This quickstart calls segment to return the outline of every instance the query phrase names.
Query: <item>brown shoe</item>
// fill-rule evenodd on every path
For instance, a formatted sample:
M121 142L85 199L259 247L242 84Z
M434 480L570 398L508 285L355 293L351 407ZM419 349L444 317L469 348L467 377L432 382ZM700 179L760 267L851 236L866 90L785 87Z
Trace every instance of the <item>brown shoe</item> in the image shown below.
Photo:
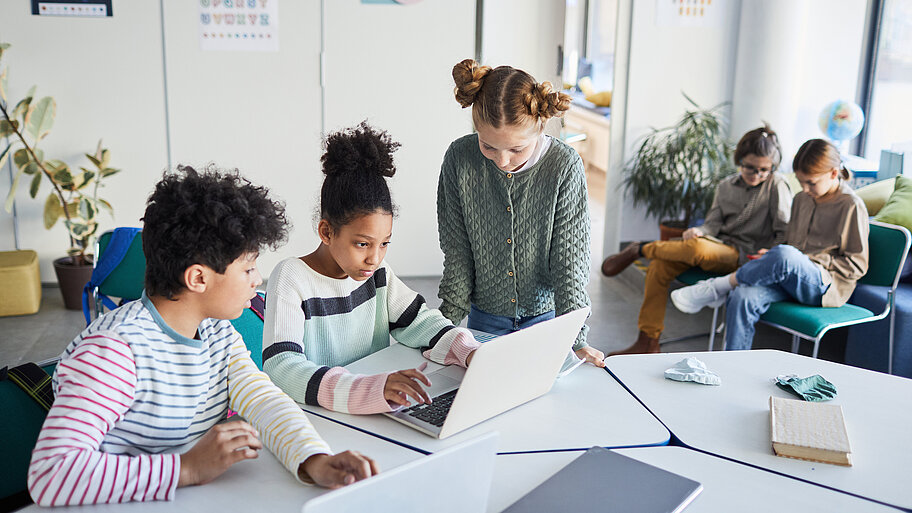
M659 339L647 336L644 332L640 331L637 341L634 344L623 350L610 353L608 356L627 354L635 354L658 353L660 352L660 348Z
M602 274L609 277L617 275L621 272L638 258L640 257L640 242L632 242L625 247L621 252L610 256L604 260L601 266L601 270Z

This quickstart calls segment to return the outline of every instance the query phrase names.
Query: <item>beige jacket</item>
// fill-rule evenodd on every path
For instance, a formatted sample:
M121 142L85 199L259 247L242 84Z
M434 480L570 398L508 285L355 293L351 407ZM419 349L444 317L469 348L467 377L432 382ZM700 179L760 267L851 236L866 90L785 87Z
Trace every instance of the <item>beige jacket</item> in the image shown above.
M868 244L869 224L867 211L863 202L846 183L841 181L837 196L820 204L803 192L796 195L793 201L791 215L786 237L787 243L806 254L822 271L823 283L831 285L822 298L822 307L838 307L846 303L854 290L856 281L866 273L868 268L869 249Z

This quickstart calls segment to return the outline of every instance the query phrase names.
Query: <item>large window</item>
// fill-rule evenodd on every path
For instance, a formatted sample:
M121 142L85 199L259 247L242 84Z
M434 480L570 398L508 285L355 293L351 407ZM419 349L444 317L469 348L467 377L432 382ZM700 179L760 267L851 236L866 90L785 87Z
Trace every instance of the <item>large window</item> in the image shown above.
M862 153L864 157L875 161L879 159L881 150L901 145L909 152L912 141L912 2L905 0L879 0L879 23L875 24L876 36L871 40L876 47L872 53L874 63L870 68L869 97L862 101L869 102Z

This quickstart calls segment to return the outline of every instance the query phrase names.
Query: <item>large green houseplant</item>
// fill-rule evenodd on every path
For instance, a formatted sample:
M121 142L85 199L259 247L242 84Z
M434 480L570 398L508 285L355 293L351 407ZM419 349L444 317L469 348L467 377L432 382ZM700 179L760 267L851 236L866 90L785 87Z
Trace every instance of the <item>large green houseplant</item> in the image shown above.
M732 156L734 145L726 138L727 120L722 113L725 103L709 109L703 109L685 94L685 98L693 107L692 111L688 109L677 123L666 128L654 129L643 138L636 151L625 167L623 181L625 189L636 205L644 205L648 213L657 218L662 226L663 239L679 234L701 215L709 211L715 189L721 179L735 172Z
M109 202L99 197L99 188L103 186L103 180L120 170L110 167L110 152L99 143L94 153L85 155L91 163L91 169L84 167L75 170L67 163L57 159L46 158L39 146L52 128L56 114L56 100L48 96L36 100L34 86L11 110L7 95L8 67L0 72L0 139L7 138L8 143L0 152L0 168L11 156L16 168L15 176L5 203L5 208L8 213L12 208L20 181L25 177L30 181L29 193L32 198L37 198L43 182L48 182L51 189L44 202L43 219L45 228L50 229L62 218L68 238L67 256L57 259L54 263L67 308L81 309L81 289L91 274L92 256L86 252L92 249L101 210L114 214ZM0 42L0 59L10 45ZM75 299L68 288L76 289Z

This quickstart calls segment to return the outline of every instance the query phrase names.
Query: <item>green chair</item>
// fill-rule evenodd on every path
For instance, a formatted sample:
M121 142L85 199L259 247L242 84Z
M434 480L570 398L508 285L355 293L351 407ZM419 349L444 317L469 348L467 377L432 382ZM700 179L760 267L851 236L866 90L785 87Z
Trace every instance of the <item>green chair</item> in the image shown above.
M265 292L261 291L257 291L257 297L251 301L251 307L245 309L240 317L230 321L241 336L246 346L251 353L251 357L258 369L262 370L262 351L263 339L265 296Z
M692 267L675 278L686 285L693 285L700 281L724 275L707 271L697 267ZM724 325L720 326L717 324L719 315L720 308L724 308L724 304L720 306L713 308L713 315L711 329L709 333L708 351L713 351L716 334L721 332ZM692 338L699 335L687 336L687 338Z
M105 308L103 303L102 296L121 298L123 302L139 299L144 288L145 258L143 252L141 235L137 235L133 240L127 252L119 264L98 286L92 289L92 300L96 318L104 313ZM104 252L110 242L113 231L108 231L99 236L96 246L97 261L104 257Z
M27 490L27 473L31 455L47 413L38 403L11 380L0 380L0 408L4 413L4 422L0 424L0 437L3 441L0 459L3 463L0 467L0 510L11 510L31 503ZM58 358L37 364L51 376L57 364Z
M759 321L792 334L792 352L797 353L801 339L806 339L814 342L812 357L817 357L820 340L831 329L882 320L890 315L890 326L888 346L889 360L888 372L892 373L894 325L895 318L894 309L895 295L903 264L910 247L910 232L904 227L870 220L869 245L869 262L868 271L857 283L889 287L888 295L883 312L877 313L849 303L837 308L829 307L815 307L787 301L773 303L767 312L761 316Z

